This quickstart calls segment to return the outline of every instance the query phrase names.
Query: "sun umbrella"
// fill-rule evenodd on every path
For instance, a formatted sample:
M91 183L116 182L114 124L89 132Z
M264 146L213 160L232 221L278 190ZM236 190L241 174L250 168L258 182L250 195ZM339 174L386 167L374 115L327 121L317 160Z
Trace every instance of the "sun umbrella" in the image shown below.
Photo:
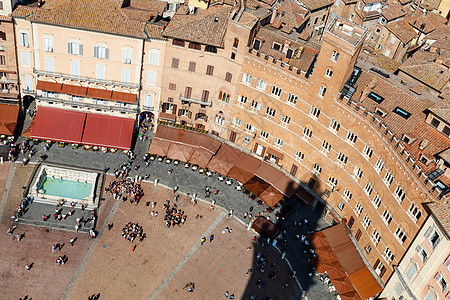
M170 142L168 141L162 140L155 138L154 138L151 143L149 148L148 153L161 156L166 156L170 145Z
M274 187L273 186L269 186L268 188L261 193L258 197L258 198L264 202L269 206L272 207L276 204L282 199L283 199L284 195Z
M249 190L257 197L269 187L270 185L267 183L262 179L256 176L253 176L248 182L244 183L244 187Z
M168 150L167 155L167 157L172 158L170 159L186 162L188 161L194 150L194 148L190 146L176 143L171 143Z

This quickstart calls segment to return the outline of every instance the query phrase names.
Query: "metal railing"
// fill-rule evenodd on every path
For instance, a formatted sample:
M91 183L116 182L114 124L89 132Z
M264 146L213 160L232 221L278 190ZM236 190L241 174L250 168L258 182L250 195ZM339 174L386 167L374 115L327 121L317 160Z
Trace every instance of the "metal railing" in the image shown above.
M179 99L182 101L193 103L199 104L200 105L211 106L212 104L212 102L208 101L204 101L196 99L190 98L185 97L180 94Z

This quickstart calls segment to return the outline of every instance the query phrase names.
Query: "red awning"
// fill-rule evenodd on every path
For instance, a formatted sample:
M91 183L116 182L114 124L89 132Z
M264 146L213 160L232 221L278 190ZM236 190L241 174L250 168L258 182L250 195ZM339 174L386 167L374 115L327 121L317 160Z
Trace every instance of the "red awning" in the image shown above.
M93 88L88 88L87 92L87 96L91 98L107 100L111 100L112 95L112 91L108 90L99 89Z
M136 94L113 91L112 96L112 100L114 101L123 102L133 104L137 103L136 102Z
M62 142L71 143L80 143L81 141L82 135L86 117L86 113L46 107L38 107L33 128L31 134L32 138Z
M0 104L0 134L9 135L13 135L16 127L18 115L20 107L18 105Z
M83 144L93 145L102 147L113 148L128 150L130 149L133 132L134 123L134 119L115 117L105 115L93 114L87 114L86 123L82 140Z
M37 84L36 89L46 91L59 92L57 93L61 92L62 88L62 84L58 83L51 82L45 81L38 81Z
M62 93L78 96L85 97L87 93L87 87L77 86L73 85L63 84L62 89Z

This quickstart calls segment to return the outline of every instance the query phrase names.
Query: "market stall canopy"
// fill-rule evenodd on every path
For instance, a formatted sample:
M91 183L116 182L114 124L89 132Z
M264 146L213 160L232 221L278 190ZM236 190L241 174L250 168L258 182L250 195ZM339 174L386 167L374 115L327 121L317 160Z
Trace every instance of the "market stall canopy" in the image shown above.
M235 179L242 183L245 183L251 179L254 175L254 174L261 164L261 160L243 152L239 152L239 156L234 165L228 173L227 176Z
M206 167L206 166L210 160L213 155L213 153L208 150L204 149L200 147L196 147L198 148L195 148L192 154L187 162L192 164L197 165L202 168Z
M134 126L134 119L109 116L105 115L93 114L87 113L86 122L82 140L83 144L93 145L102 147L118 149L129 150L131 146L131 144Z
M269 206L272 207L276 204L281 200L283 199L284 195L274 187L270 185L269 186L269 187L262 192L258 197L261 200Z
M263 237L265 238L269 238L273 239L277 238L281 231L279 227L272 222L266 218L262 216L258 216L252 224L252 229L253 229Z
M168 152L170 144L170 142L166 140L162 140L157 138L154 138L151 142L148 152L148 153L161 156L166 156Z
M257 176L253 176L250 180L245 183L244 182L244 187L249 190L257 197L263 192L271 185L265 181Z
M284 173L280 178L273 183L272 183L274 187L276 187L280 192L289 197L290 197L295 194L295 192L299 189L299 185L286 175Z
M155 138L156 137L160 139L163 139L171 141L179 141L178 137L180 133L181 130L173 127L171 127L159 125L155 134Z
M13 135L17 124L17 120L20 108L18 105L0 104L0 134L5 135Z
M86 117L86 113L67 110L44 107L38 107L33 128L31 134L32 138L69 143L80 143L82 138Z
M34 116L29 126L26 130L22 132L22 136L24 136L28 138L31 138L31 133L34 126L35 116Z
M237 150L226 144L222 144L219 149L217 153L212 157L207 166L207 168L224 175L228 174L228 173L234 165L238 158L238 154Z
M178 160L184 162L188 162L191 156L195 149L194 147L187 145L172 142L169 147L167 155L167 157L172 159L174 160Z

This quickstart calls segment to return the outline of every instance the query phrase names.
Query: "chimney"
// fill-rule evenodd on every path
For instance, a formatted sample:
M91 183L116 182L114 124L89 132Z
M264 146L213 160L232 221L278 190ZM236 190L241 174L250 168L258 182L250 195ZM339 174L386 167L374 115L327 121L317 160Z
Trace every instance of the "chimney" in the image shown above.
M274 7L273 10L270 22L271 25L273 23L277 15L277 11L278 9Z

